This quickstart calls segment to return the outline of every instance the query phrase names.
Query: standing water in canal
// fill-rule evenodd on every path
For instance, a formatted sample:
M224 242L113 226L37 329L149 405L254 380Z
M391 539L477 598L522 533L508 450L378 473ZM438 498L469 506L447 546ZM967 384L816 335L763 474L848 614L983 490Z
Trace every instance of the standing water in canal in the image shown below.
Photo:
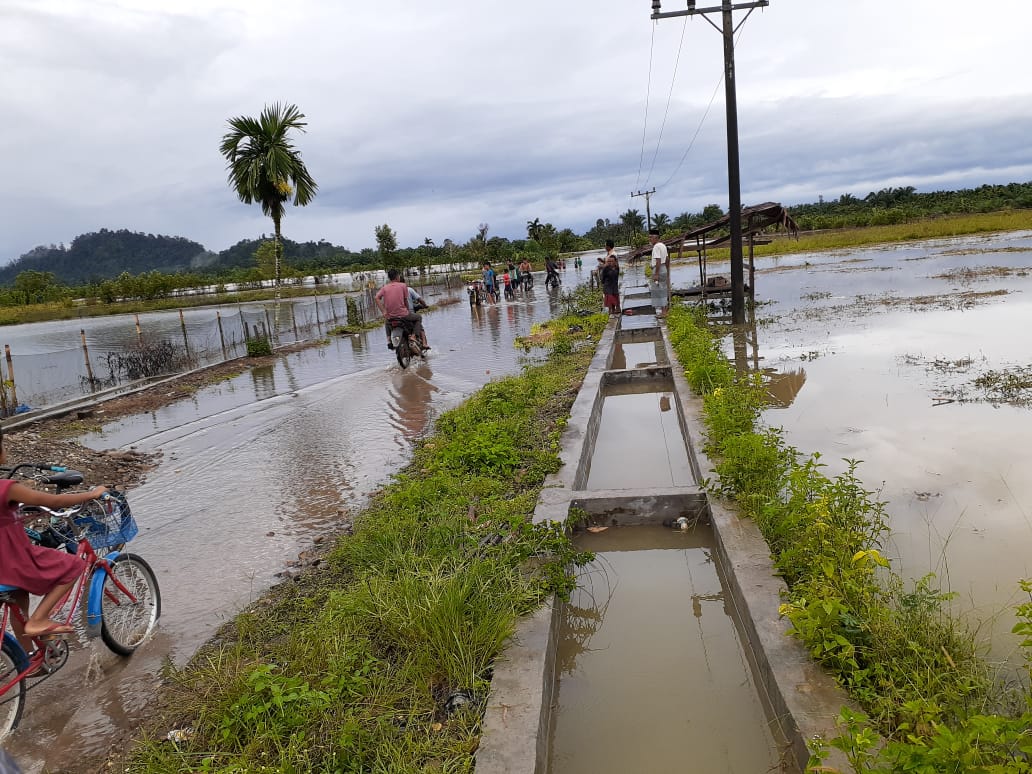
M578 537L579 546L597 556L563 611L557 655L558 688L550 747L549 774L624 774L628 772L675 774L688 771L751 774L777 770L779 756L735 624L728 609L727 596L713 558L713 534L708 526L685 532L650 526L620 527Z

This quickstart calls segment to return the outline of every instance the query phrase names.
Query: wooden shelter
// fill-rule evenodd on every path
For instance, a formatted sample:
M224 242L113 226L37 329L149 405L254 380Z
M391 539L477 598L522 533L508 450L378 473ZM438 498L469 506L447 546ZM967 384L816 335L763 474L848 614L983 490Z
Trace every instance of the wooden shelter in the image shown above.
M748 285L750 296L753 296L755 287L754 246L760 244L768 244L771 240L763 238L762 234L772 227L784 228L788 232L798 235L798 226L785 208L779 203L768 202L742 208L742 231L743 247L748 244ZM730 214L663 241L672 253L676 248L678 259L682 257L685 249L696 251L699 265L699 295L730 292L730 287L707 288L707 250L729 244L731 238L727 233L717 236L711 236L716 232L730 229ZM651 246L646 246L624 254L621 259L636 261L651 252Z

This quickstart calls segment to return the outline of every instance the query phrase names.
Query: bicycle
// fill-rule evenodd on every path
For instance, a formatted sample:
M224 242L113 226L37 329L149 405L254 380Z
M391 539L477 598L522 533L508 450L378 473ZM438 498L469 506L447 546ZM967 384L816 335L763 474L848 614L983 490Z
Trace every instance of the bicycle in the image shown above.
M99 635L106 646L118 655L129 656L152 634L160 616L160 592L156 578L149 564L136 554L113 550L101 558L96 551L125 544L137 534L138 529L124 493L110 490L101 500L92 500L77 506L54 510L36 505L25 514L30 519L49 518L49 524L39 530L40 537L49 536L70 551L69 541L75 540L74 552L83 562L82 572L54 610L68 610L66 624L71 625L85 595L86 634L91 638ZM27 691L59 671L68 659L69 649L67 639L40 635L31 638L33 649L28 653L8 628L13 619L24 626L27 618L13 597L19 588L0 584L0 630L3 634L0 650L0 743L13 732L21 718ZM57 466L21 466L43 469Z

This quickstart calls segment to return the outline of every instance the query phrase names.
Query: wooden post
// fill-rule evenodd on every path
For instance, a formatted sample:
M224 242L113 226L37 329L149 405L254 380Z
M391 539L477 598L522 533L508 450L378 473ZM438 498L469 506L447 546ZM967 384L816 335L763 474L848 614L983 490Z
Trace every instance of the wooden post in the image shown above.
M228 355L225 340L222 321L220 311L216 310L217 320L217 325L220 337L221 348L224 360L228 360Z
M270 346L274 343L273 329L269 312L267 307L264 307L264 310L266 322L266 337L268 338Z
M5 356L7 365L8 379L10 384L11 404L11 411L14 412L18 404L15 382L15 376L13 368L13 361L10 346L5 343Z
M330 308L332 319L334 326L338 326L338 317L335 308L335 296L331 295L329 299Z
M138 343L142 348L142 332L139 318L139 314L134 314L135 322L135 327Z
M318 298L317 294L313 294L314 303L315 309L315 315L317 326L317 331L321 337L322 332L321 327L321 323L318 306Z
M186 351L187 357L191 356L184 314L181 308L178 310L179 314L184 342L184 346Z
M239 314L244 338L245 345L249 338L249 334L246 322L244 318L243 312L241 307Z
M754 254L754 233L750 231L749 236L749 297L751 301L755 301L755 277Z
M81 341L84 356L85 364L91 392L96 391L96 383L89 358L87 343L84 329L80 329Z
M293 331L295 339L295 344L299 339L294 304L295 303L291 302L290 307L292 322Z

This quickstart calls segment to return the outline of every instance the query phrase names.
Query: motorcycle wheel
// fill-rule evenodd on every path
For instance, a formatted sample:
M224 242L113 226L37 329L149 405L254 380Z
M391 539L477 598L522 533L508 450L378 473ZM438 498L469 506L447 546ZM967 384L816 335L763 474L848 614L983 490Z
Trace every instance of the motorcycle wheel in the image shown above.
M412 355L407 335L403 336L401 340L395 348L395 352L398 362L402 369L407 368L411 360Z

